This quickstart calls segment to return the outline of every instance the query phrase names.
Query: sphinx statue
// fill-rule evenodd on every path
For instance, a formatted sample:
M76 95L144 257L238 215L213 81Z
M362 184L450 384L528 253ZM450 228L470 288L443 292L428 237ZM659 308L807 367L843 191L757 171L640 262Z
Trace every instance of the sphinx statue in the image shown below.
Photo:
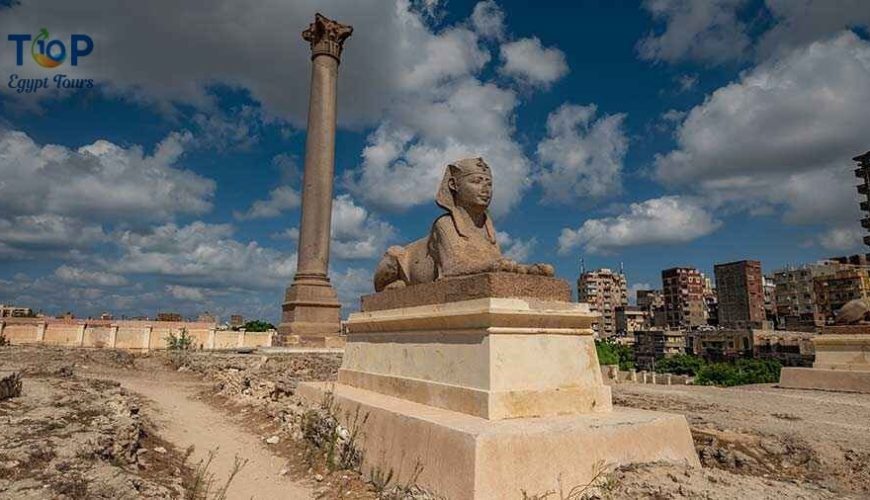
M867 322L870 317L870 300L863 298L858 299L854 299L845 304L835 315L835 325L852 325Z
M547 264L521 264L503 256L496 238L496 232L487 210L492 198L492 175L489 167L482 158L468 158L449 164L445 169L444 175L435 197L436 204L447 212L435 220L428 235L405 246L393 246L389 248L380 262L374 274L374 285L377 292L390 288L432 282L441 278L496 271L553 276L554 268Z

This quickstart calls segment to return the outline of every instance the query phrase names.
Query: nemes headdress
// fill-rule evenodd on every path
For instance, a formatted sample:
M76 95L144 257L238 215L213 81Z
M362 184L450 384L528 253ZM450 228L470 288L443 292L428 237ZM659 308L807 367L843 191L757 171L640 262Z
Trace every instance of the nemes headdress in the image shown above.
M472 174L482 174L492 177L490 168L481 157L463 159L447 165L444 175L436 195L436 204L450 213L459 236L468 237L471 233L473 223L465 212L457 209L453 193L449 187L449 180L452 178L457 180ZM487 212L485 224L487 236L490 242L495 243L495 232L490 218Z

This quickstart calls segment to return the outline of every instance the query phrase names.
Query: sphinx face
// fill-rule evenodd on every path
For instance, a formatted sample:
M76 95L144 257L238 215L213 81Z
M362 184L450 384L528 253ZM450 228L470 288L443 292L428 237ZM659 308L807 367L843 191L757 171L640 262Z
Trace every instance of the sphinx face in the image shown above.
M492 196L492 180L491 176L481 173L476 173L464 176L456 180L454 193L456 198L457 205L465 207L486 208L489 206Z

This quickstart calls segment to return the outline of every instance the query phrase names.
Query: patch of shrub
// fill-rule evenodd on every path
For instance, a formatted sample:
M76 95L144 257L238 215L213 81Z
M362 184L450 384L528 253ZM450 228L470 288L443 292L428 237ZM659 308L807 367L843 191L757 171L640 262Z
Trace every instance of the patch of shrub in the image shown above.
M666 358L656 361L655 366L655 371L659 373L669 373L681 375L695 376L698 372L706 363L702 358L691 355L681 354L672 357Z
M184 351L192 349L193 343L193 337L190 336L186 328L181 328L179 335L176 336L171 330L169 334L165 339L167 344L167 349L171 351Z
M773 360L751 359L740 359L732 363L727 362L707 364L699 369L695 378L695 383L701 385L713 385L729 387L739 385L765 383L773 383L778 381L782 365L779 361Z
M596 350L600 365L619 365L619 370L629 370L634 368L633 353L632 349L628 346L619 344L611 339L600 339L595 341Z
M242 327L233 328L233 330L238 330L243 327L247 332L264 332L276 329L274 325L270 323L260 320L247 321Z
M11 345L11 342L7 340L5 336L1 333L0 334L0 347L5 346Z

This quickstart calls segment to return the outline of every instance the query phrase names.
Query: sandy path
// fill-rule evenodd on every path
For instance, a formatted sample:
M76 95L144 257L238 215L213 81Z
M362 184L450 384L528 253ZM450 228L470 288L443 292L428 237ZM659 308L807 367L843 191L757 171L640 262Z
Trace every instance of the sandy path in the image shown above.
M244 431L222 414L206 404L193 398L198 385L159 378L134 378L111 376L126 388L144 396L153 402L158 413L154 416L161 429L161 436L183 450L194 445L193 464L207 458L209 450L217 450L209 471L215 475L217 486L222 485L232 471L235 457L248 460L247 465L237 474L228 491L227 499L297 499L301 500L313 498L311 488L279 475L287 460L272 454L255 434Z

